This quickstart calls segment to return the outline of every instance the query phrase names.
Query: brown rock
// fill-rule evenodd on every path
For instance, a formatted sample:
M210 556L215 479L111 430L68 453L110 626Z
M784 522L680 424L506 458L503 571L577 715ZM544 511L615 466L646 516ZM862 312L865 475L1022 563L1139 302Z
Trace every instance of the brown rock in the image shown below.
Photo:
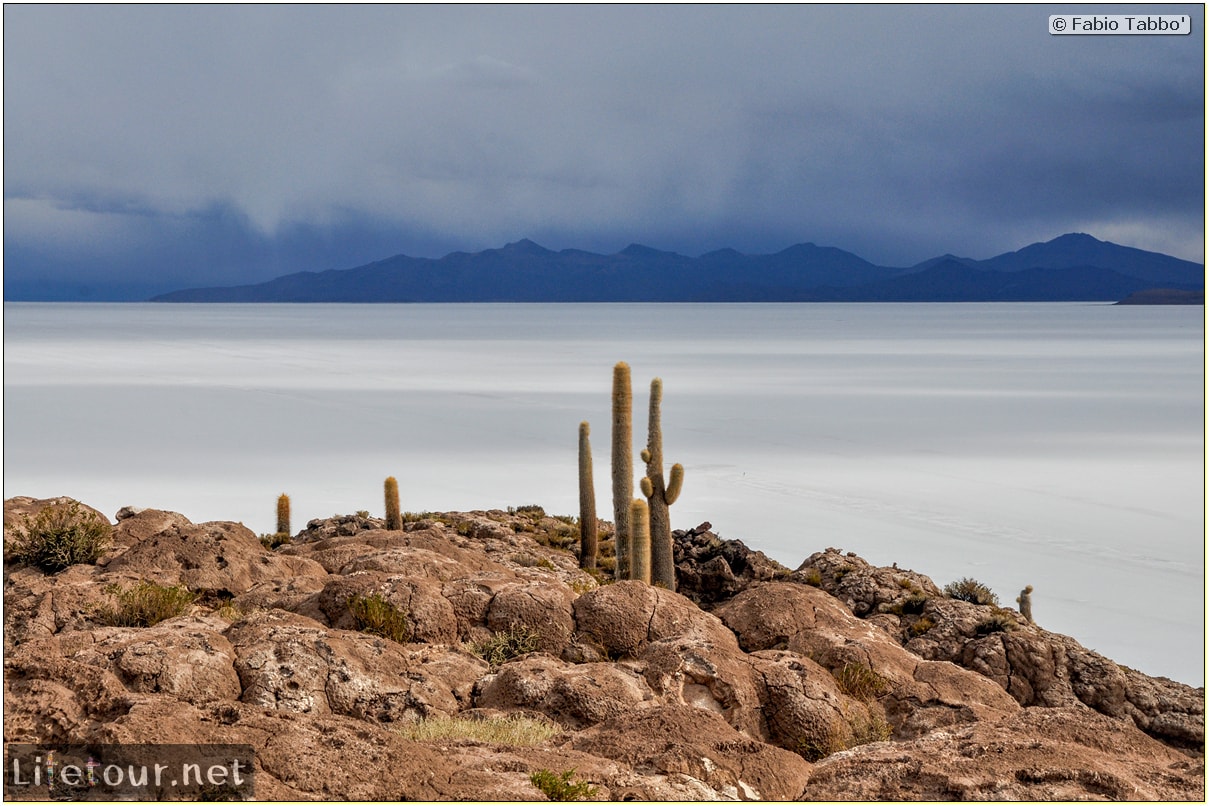
M654 704L655 696L643 678L631 670L609 663L569 664L549 657L532 656L505 665L496 673L483 678L475 702L478 707L505 710L529 710L539 712L572 729L577 729L604 721L626 711Z
M58 637L27 641L4 655L4 727L6 740L36 743L76 741L87 734L89 727L96 722L115 718L128 710L135 699L112 671L63 656Z
M5 741L248 744L256 752L257 799L531 799L543 797L529 778L535 770L567 771L596 788L594 799L678 800L828 798L1195 798L1203 795L1204 692L1118 666L1068 639L1026 624L987 634L986 619L1015 613L944 599L926 578L829 549L792 574L733 541L720 541L703 527L678 536L679 560L695 577L681 589L716 611L708 614L687 596L629 581L597 587L562 546L573 539L574 526L536 511L444 513L392 533L360 515L320 522L306 539L269 552L238 523L193 524L177 513L123 509L107 565L77 566L53 575L10 563L5 569ZM185 585L201 595L188 614L145 629L99 625L94 609L111 598L105 586L142 580ZM410 742L401 727L421 719L513 719L520 716L559 723L563 733L530 746L497 745L470 736L454 721L442 738ZM348 597L375 592L406 613L417 642L404 644L354 630ZM540 650L492 668L460 645L519 625L541 635ZM9 501L8 511L35 504Z
M674 531L674 558L677 576L677 591L703 607L728 599L754 582L774 580L788 576L789 570L761 552L752 550L739 540L722 540L709 531L710 525L707 521L691 531Z
M993 682L954 665L922 659L904 649L885 631L853 616L844 605L819 588L794 583L776 582L753 585L715 612L736 634L747 650L784 649L813 660L833 674L843 674L850 665L852 674L870 669L885 686L875 694L896 736L904 739L944 726L981 719L996 719L1019 710L1017 703Z
M162 622L150 628L107 628L95 631L89 636L95 640L68 654L71 659L105 669L111 669L130 691L144 693L164 693L189 702L198 703L238 699L241 692L240 681L233 667L235 653L222 632L228 625L221 619L186 616ZM69 643L65 637L60 645Z
M737 731L720 716L705 710L681 705L665 705L647 709L631 711L577 734L570 744L576 750L616 760L635 768L646 767L665 775L699 782L726 798L737 800L794 800L804 796L811 766L796 755L755 740ZM614 792L613 797L627 798L625 792Z
M636 581L622 581L585 593L574 601L574 616L577 632L602 646L609 654L635 656L649 643L666 638L680 636L691 630L716 636L720 641L733 642L733 636L726 636L726 631L716 618L702 611L681 595Z
M574 628L572 605L576 595L568 587L544 582L514 584L500 589L491 600L487 608L486 623L488 628L496 632L502 632L521 626L539 636L539 648L556 653L568 644Z
M876 567L851 552L843 553L833 547L809 556L793 574L794 581L813 583L841 601L855 616L864 617L881 612L913 595L940 596L942 591L927 577L907 569Z
M457 641L457 622L451 605L441 594L440 584L425 577L411 577L374 571L363 571L335 577L329 580L315 601L330 626L347 630L355 630L360 628L349 607L349 600L356 596L380 595L404 615L411 630L410 640L438 644L451 644Z
M1108 718L1082 706L1067 708L1028 708L1002 720L972 723L905 742L872 744L826 758L816 765L807 788L813 800L918 800L1071 801L1090 800L1163 801L1204 799L1204 760L1190 758L1128 727L1126 723Z
M276 554L265 549L255 535L240 523L214 522L195 525L153 510L146 510L133 517L123 520L116 531L132 534L158 529L155 533L143 537L109 562L106 570L115 576L154 580L162 584L182 584L194 591L210 591L236 595L245 592L258 582L297 576L327 576L326 570L312 560Z
M6 649L11 648L22 642L51 636L63 631L88 628L94 625L93 617L95 609L107 603L110 597L104 592L105 585L98 575L98 569L92 566L77 565L50 576L35 568L19 566L5 572L4 612L5 621L4 638Z
M484 662L464 652L428 646L404 645L368 634L327 629L306 618L281 611L268 611L251 615L227 631L236 656L234 666L243 687L242 701L263 707L319 715L335 713L381 723L452 715L468 705L474 683L488 668Z

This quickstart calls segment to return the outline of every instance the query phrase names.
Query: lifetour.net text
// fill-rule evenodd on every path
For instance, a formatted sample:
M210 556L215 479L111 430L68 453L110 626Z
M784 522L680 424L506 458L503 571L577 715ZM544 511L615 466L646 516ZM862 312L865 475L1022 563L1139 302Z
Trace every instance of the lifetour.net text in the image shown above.
M15 800L185 800L244 799L253 797L253 749L246 745L54 745L8 744L5 749L4 774L4 798Z

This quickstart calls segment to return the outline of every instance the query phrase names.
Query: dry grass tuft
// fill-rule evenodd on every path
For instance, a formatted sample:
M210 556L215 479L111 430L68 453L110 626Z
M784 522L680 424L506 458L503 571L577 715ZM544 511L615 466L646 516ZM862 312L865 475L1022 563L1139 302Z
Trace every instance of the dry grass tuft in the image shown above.
M403 726L399 731L405 739L420 742L430 742L456 740L467 740L514 747L529 747L542 745L561 734L562 730L555 724L519 715L513 715L505 718L493 719L473 719L457 717L426 719Z

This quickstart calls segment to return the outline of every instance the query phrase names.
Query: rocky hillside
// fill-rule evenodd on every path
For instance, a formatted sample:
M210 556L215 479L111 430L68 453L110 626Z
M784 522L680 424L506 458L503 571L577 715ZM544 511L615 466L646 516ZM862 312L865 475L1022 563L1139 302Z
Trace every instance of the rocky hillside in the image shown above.
M633 581L612 583L578 569L574 522L546 516L540 509L411 515L400 532L364 515L316 521L273 550L240 523L194 523L171 511L123 509L112 529L112 546L95 562L51 573L12 560L10 539L22 516L65 501L6 500L4 733L6 742L248 744L254 749L257 799L540 800L552 794L590 799L1033 800L1204 800L1204 691L1138 673L1032 624L1015 610L948 598L929 578L906 569L874 567L852 554L827 547L792 571L703 527L676 535L679 594ZM155 623L120 617L134 589L188 592L177 614Z

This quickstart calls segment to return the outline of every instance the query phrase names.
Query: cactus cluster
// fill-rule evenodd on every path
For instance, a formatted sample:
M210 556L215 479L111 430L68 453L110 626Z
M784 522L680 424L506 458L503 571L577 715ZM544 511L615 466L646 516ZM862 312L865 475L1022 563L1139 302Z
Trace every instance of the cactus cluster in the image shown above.
M640 455L646 466L646 474L639 484L645 500L633 497L632 400L630 367L623 361L614 366L612 397L612 478L616 557L615 578L640 580L675 591L676 584L669 508L679 497L684 478L683 465L672 465L666 482L664 477L661 420L662 380L656 377L651 383L647 445ZM591 517L595 518L590 451L587 444L588 422L580 424L580 480L581 524L586 523L587 502L591 500ZM590 543L587 537L581 538L581 567L595 567L596 541L593 533Z
M391 476L385 479L384 486L384 494L386 529L391 530L402 530L404 525L400 507L400 501L398 483L395 477ZM277 498L277 520L276 537L287 537L291 534L290 523L290 499L288 495L283 493Z

